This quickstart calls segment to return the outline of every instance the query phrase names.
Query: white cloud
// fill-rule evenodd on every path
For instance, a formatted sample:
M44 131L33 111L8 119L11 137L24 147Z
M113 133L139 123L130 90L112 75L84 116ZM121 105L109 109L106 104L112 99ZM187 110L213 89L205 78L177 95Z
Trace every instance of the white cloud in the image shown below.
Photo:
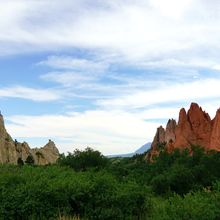
M93 84L100 78L104 75L106 75L109 67L109 63L102 61L95 61L87 59L83 59L76 58L69 56L49 56L46 60L39 62L38 65L48 66L51 68L57 70L46 74L42 74L40 77L41 79L49 81L58 83L68 87L72 86L76 86L78 88L83 86L81 85L85 85L87 87L88 87L88 83L93 83Z
M0 97L9 97L20 98L37 101L54 101L67 97L92 97L96 99L96 105L100 110L83 112L70 115L18 116L8 118L15 124L8 124L10 132L17 137L55 137L65 140L66 145L61 146L62 151L67 151L65 147L91 145L106 153L120 153L132 151L147 141L152 140L156 128L159 123L145 122L146 119L177 117L177 112L182 103L197 101L204 104L213 112L218 102L206 104L206 100L216 100L220 98L219 77L209 79L208 73L205 78L200 77L199 67L218 71L220 65L219 61L220 51L220 16L219 12L220 6L217 1L199 0L186 0L181 2L172 0L136 0L108 0L104 1L72 0L42 0L36 1L16 0L0 1L0 56L27 52L46 51L56 51L56 54L76 54L80 56L50 56L39 64L53 68L52 72L41 75L41 79L58 83L68 88L64 91L52 89L36 89L22 86L1 88ZM145 69L152 68L151 72L141 75L130 73L117 72L117 64L128 68ZM106 77L110 65L114 65L115 72ZM168 108L154 107L161 104L176 106ZM156 72L154 68L161 68L161 73ZM87 109L92 106L89 102ZM166 72L166 68L173 70ZM115 81L121 82L116 85ZM69 104L79 104L74 102Z
M87 83L96 79L96 77L92 75L83 74L74 72L52 72L45 74L41 75L41 77L40 78L44 80L58 83L68 87L73 86L77 86L77 87L83 83Z
M207 68L213 70L220 70L220 66L218 60L207 59L207 57L201 58L203 57L193 58L191 56L191 59L185 57L183 52L182 57L183 58L178 57L174 58L171 54L171 57L167 56L170 58L165 58L149 61L145 61L138 63L138 66L142 68L161 68L159 69L166 68L180 68L178 69L179 71L181 67L185 72L187 68L195 69L202 68ZM175 74L178 74L178 70L177 73Z
M103 72L104 71L108 69L109 64L102 61L94 61L86 59L79 59L69 56L49 56L46 61L42 61L38 64L42 65L46 65L53 68L58 69L63 69L72 70L80 72L95 73Z
M98 100L96 103L104 107L116 109L125 109L140 108L147 107L154 104L159 104L177 102L184 102L199 101L205 99L213 99L220 98L220 89L219 91L220 79L206 79L204 80L194 80L193 82L181 83L176 83L172 85L172 82L160 88L159 87L146 91L142 90L137 92L136 93L107 100Z
M62 95L59 91L52 90L48 89L36 89L27 87L19 86L13 86L15 87L10 87L0 88L0 98L18 98L30 100L35 101L53 101L61 99Z
M40 78L49 82L54 82L61 85L63 87L65 87L65 91L63 91L65 95L65 97L73 98L75 97L79 98L92 99L98 99L102 98L115 96L117 94L118 96L121 91L122 86L119 86L111 84L100 82L99 81L102 77L98 74L99 75L84 73L69 72L63 71L65 72L50 72L46 74L41 75Z
M122 153L131 152L135 150L143 144L151 139L154 134L155 130L159 123L147 122L142 118L130 113L119 111L104 111L97 110L93 111L89 111L82 113L75 113L68 115L54 115L32 116L12 116L7 118L7 121L12 122L7 124L7 128L12 136L19 137L33 138L39 137L44 138L58 139L59 149L63 152L72 151L74 147L84 148L86 146L90 146L100 150L101 151L106 154ZM63 138L63 142L59 140Z
M204 66L204 62L208 57L210 65L219 66L218 58L220 45L219 40L220 36L219 26L220 18L219 13L220 5L217 1L195 0L196 1L188 0L182 2L171 0L164 1L160 0L139 1L114 1L110 0L102 1L97 0L92 2L87 0L75 1L66 0L62 1L56 0L52 2L47 0L43 1L36 1L13 0L9 1L1 1L0 4L1 11L0 16L0 45L1 55L13 53L19 53L28 51L63 50L70 50L74 48L89 50L99 58L105 56L110 58L114 57L114 61L118 62L123 61L137 63L141 61L152 63L157 60L176 59L174 65L178 65L184 63L194 65L193 59L196 66ZM73 66L82 64L76 60L72 60ZM48 63L56 61L56 57L51 57ZM66 67L65 63L57 63L58 66ZM94 69L97 64L90 64Z
M189 9L192 4L193 1L191 0L180 1L172 0L167 0L165 1L161 0L150 0L150 5L151 5L158 11L163 15L166 16L174 18L179 18L183 16L185 12Z

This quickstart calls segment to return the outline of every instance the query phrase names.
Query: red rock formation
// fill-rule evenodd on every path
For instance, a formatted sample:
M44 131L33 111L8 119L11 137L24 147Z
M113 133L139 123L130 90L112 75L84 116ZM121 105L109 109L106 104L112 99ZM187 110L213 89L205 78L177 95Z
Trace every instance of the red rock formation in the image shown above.
M190 142L195 138L193 134L191 126L189 122L188 117L184 108L183 108L180 110L178 124L176 128L175 133L176 139L174 145L176 147L184 147L190 145Z
M196 144L200 145L204 147L208 147L209 145L210 138L211 132L212 129L210 116L206 112L202 110L202 108L197 105L199 104L193 103L192 103L190 108L188 112L188 116L190 124L192 128L193 134L195 135L195 139L194 140L193 139L191 144Z
M153 141L151 145L152 148L155 149L157 148L158 144L165 142L165 129L161 126L159 127L158 127Z
M166 126L165 133L165 142L168 143L172 142L172 144L175 140L175 136L176 122L174 119L169 119Z
M152 143L151 146L151 150L147 155L147 160L151 160L152 157L157 156L159 151L158 150L158 146L160 143L164 143L165 141L165 129L161 126L159 127L158 127Z
M202 110L197 103L192 103L187 113L183 107L180 111L178 123L177 126L175 120L169 120L165 130L162 126L158 128L152 144L150 153L156 155L157 145L165 141L166 143L166 148L170 151L176 148L185 148L191 145L199 145L207 149L214 149L220 151L220 108L217 112L215 118L211 121L209 114ZM161 133L161 135L158 134Z
M185 109L181 109L180 111L178 124L175 132L176 136L176 140L174 146L177 147L184 147L188 146L192 144L197 145L195 144L200 145L204 147L208 147L209 145L210 137L212 128L211 123L212 125L211 120L208 114L202 110L203 109L197 105L199 104L193 103L192 103L188 112L186 113Z
M218 109L216 113L216 115L213 120L212 123L212 130L210 140L209 147L210 149L214 149L220 151L220 109Z

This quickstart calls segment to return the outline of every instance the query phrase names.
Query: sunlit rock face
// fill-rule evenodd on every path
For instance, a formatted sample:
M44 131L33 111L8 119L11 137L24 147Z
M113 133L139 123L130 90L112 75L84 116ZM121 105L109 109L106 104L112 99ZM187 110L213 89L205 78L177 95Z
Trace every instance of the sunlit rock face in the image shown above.
M220 109L217 110L216 115L212 121L209 114L202 110L202 108L196 103L192 103L187 113L184 108L180 109L178 122L176 125L176 121L172 119L169 120L165 129L161 126L158 128L155 136L151 146L151 149L147 158L152 158L153 155L158 155L159 150L157 146L159 146L163 143L164 148L166 148L169 152L177 148L182 149L186 148L192 145L199 145L203 147L208 150L211 149L220 150ZM159 131L161 131L160 133L164 135L164 139L160 138Z
M209 147L211 149L220 150L220 109L218 109L214 118L212 121L212 130L210 138Z
M175 134L176 136L176 140L174 144L175 147L184 147L188 146L192 144L195 145L199 145L204 147L208 147L210 142L210 138L212 129L212 124L209 114L202 110L202 109L198 104L194 103L192 103L189 110L188 109L187 115L184 109L181 109L179 116L179 119Z
M0 163L6 163L17 164L18 158L20 158L25 162L28 156L31 155L34 159L34 163L39 165L43 165L55 163L56 161L59 157L59 152L55 145L53 141L49 140L48 145L47 143L44 147L37 149L39 148L31 149L28 144L28 143L24 142L22 143L18 142L11 137L6 130L4 123L4 119L2 115L0 113Z
M37 164L41 165L52 164L56 162L56 161L59 157L59 152L54 142L50 140L49 141L44 147L37 149L39 148L32 149L32 155L33 155L35 160Z

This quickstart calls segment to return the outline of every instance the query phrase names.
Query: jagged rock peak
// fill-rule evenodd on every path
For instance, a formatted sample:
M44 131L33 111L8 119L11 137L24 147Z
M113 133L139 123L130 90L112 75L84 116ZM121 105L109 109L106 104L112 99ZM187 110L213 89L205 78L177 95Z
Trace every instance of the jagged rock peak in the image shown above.
M151 147L151 153L152 151L154 156L157 153L154 151L158 149L154 146L161 143L165 140L167 146L168 151L172 150L176 148L185 148L191 145L199 145L203 147L208 150L213 149L220 151L220 109L217 110L216 115L212 121L209 114L204 111L197 103L191 103L189 110L187 112L183 107L180 111L177 125L174 119L169 119L165 130L164 131L164 139L160 140L159 131L162 133L162 127L158 130L158 128Z
M27 157L30 155L32 155L34 159L36 164L42 165L50 163L55 163L59 156L59 152L54 143L55 142L49 141L43 148L37 149L31 149L27 143L25 142L21 143L16 140L14 141L10 135L8 133L5 128L4 119L0 111L0 163L10 163L17 164L18 158L23 159L21 160L26 161ZM43 160L38 159L40 154L43 159ZM40 153L36 155L36 152Z
M211 120L210 116L204 111L202 109L198 104L192 103L188 112L188 116L189 122L191 126L193 132L192 133L194 134L195 138L194 140L191 140L191 144L197 144L206 147L208 147L209 144L212 127Z
M176 127L176 120L172 118L173 119L169 119L167 123L166 128Z
M54 142L50 140L49 140L47 144L43 147L42 148L38 148L32 149L32 154L35 160L36 162L37 160L37 164L43 165L55 163L59 157L59 152Z
M178 125L183 123L183 122L187 120L187 114L185 108L181 108L179 114Z
M165 140L163 140L167 143L176 141L175 140L175 131L177 124L176 125L176 120L172 119L169 119L166 126L165 135Z
M216 112L216 114L213 120L212 121L212 130L210 140L209 148L213 149L220 150L220 107Z
M165 130L161 125L159 128L158 126L156 133L154 137L154 139L151 145L152 148L156 148L159 143L163 143L165 140Z
M193 102L190 104L190 109L202 109L197 103Z
M59 151L54 142L53 142L50 138L48 142L43 148L45 149L52 150L57 153L59 154Z
M202 110L202 106L201 108L197 103L191 103L190 108L188 111L187 115L190 116L192 114L196 115L197 113L197 117L201 116L202 114L202 117L206 118L206 120L210 121L211 119L209 115L209 114Z

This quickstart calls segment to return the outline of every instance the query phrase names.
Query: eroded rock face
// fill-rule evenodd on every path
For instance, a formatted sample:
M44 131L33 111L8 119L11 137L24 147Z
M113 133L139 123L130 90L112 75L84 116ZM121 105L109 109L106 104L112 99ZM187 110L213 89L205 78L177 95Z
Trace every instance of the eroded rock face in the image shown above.
M178 124L173 119L169 120L165 130L161 126L159 130L164 131L164 140L161 141L160 139L156 138L158 135L158 128L154 140L152 144L150 154L152 151L155 156L155 150L157 145L161 143L165 140L168 151L170 151L176 148L185 148L191 145L199 145L207 149L211 149L220 150L220 108L216 113L215 119L211 120L209 114L202 110L202 109L198 104L192 103L188 112L183 108L180 110Z
M195 137L195 139L193 139L191 144L197 144L204 147L208 147L209 145L210 137L212 128L210 116L206 112L202 110L202 108L197 105L199 104L193 103L192 103L188 112L188 117L190 125L191 125L192 131Z
M37 164L42 165L50 164L55 163L55 162L59 157L59 152L54 142L50 140L49 141L44 147L43 147L39 149L38 148L32 149L32 155L33 155L35 160Z
M20 143L16 141L15 140L15 144L17 151L17 159L20 158L24 161L26 161L27 157L31 154L31 150L28 144L29 143L23 142L24 143Z
M176 138L175 134L175 130L177 125L176 126L176 121L173 119L169 119L166 126L165 133L165 142L168 143L172 143L174 142Z
M10 163L8 162L16 163L17 161L17 153L15 145L13 140L9 134L7 132L5 128L3 116L0 113L0 163Z
M190 141L194 139L195 139L188 117L188 116L184 108L183 108L180 110L178 124L175 130L175 135L176 139L174 145L176 147L182 147L190 145Z
M32 154L33 158L34 158L35 164L42 165L55 163L59 156L59 152L54 143L50 140L44 147L39 149L35 148L36 149L31 149L28 144L28 143L25 142L21 143L13 140L12 138L7 132L5 128L3 116L0 113L0 163L8 163L17 164L18 158L20 158L24 161L26 161L27 157Z
M179 148L186 147L192 145L199 145L204 147L208 147L209 145L212 128L212 123L209 115L204 111L196 103L192 103L189 110L188 109L187 115L185 109L181 109L179 115L179 119L177 127L175 132L176 138L176 140L174 144L175 147L181 147Z
M159 127L158 127L153 141L151 146L153 149L157 148L158 144L165 142L165 129L161 126Z
M161 126L159 127L158 127L152 143L151 145L151 149L149 153L147 155L147 160L151 160L154 156L157 156L159 151L158 148L159 144L164 143L165 141L165 129Z
M214 149L220 151L220 109L218 109L216 113L216 115L213 120L212 123L212 130L210 140L209 147L210 149Z

